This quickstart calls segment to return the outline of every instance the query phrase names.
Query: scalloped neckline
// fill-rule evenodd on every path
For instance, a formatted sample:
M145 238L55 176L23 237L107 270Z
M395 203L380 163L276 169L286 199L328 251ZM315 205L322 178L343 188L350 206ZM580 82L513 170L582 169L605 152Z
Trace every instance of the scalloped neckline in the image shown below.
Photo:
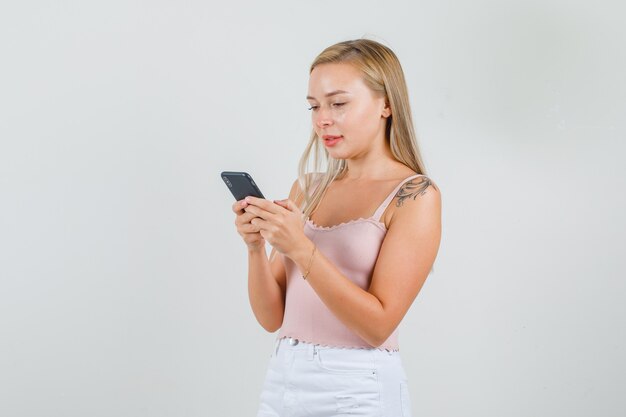
M306 219L305 224L308 224L312 229L317 230L327 231L336 229L345 226L358 223L365 222L371 223L380 228L387 233L388 230L384 222L377 220L374 218L378 211L385 203L387 199L385 199L377 209L375 213L371 216L367 218L361 217L342 222L338 224L330 226L322 226L315 223L310 217L310 216ZM414 177L421 176L426 176L422 174L415 174L406 178L401 181L387 198L389 198L389 196L393 196L389 202L390 203L393 199L397 193L399 188L408 180ZM380 217L383 217L384 211L382 212Z
M312 221L309 216L305 223L309 225L312 229L323 230L333 230L345 226L357 223L365 222L372 223L377 226L381 228L382 230L387 231L387 228L384 222L376 221L373 216L367 218L361 217L342 222L338 224L329 226L325 226L319 225Z

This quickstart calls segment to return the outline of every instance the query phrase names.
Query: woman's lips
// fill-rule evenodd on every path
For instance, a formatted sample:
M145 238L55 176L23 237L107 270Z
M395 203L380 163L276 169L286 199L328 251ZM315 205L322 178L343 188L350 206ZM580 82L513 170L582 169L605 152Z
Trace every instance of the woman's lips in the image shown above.
M324 145L328 147L331 147L338 143L343 137L341 136L334 136L327 135L323 136L324 141Z

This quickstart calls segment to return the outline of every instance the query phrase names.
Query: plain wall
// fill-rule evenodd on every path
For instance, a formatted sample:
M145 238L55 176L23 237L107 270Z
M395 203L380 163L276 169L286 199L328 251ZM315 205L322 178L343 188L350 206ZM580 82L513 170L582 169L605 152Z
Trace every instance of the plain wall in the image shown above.
M623 3L616 1L336 1L297 2L280 0L257 2L157 1L44 1L2 2L0 16L0 415L10 417L254 416L275 334L268 334L256 323L247 299L247 250L234 228L233 199L219 177L221 170L245 170L252 174L268 198L286 198L310 130L306 99L309 64L323 48L339 41L366 36L385 43L397 53L406 74L416 128L428 173L441 189L443 201L443 237L435 268L400 327L401 352L408 374L414 415L435 417L622 416L626 406L625 197L626 34Z

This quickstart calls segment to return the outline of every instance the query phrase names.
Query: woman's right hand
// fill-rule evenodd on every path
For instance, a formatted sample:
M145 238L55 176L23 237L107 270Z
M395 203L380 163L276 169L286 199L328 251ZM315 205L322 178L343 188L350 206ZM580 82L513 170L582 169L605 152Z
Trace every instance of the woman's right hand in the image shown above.
M242 237L249 249L256 249L265 248L265 239L261 236L259 227L250 223L251 220L257 217L254 214L245 212L245 208L248 204L245 200L241 200L234 203L232 207L233 212L236 214L235 224L238 232Z

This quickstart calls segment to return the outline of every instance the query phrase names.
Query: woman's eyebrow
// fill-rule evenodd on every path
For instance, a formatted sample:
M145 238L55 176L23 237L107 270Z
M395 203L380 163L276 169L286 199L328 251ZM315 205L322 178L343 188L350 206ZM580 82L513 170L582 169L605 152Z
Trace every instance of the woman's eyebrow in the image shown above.
M350 93L349 92L342 90L336 90L325 94L325 97L329 97L334 95L346 93ZM306 99L314 99L315 101L315 97L309 96L307 96Z

